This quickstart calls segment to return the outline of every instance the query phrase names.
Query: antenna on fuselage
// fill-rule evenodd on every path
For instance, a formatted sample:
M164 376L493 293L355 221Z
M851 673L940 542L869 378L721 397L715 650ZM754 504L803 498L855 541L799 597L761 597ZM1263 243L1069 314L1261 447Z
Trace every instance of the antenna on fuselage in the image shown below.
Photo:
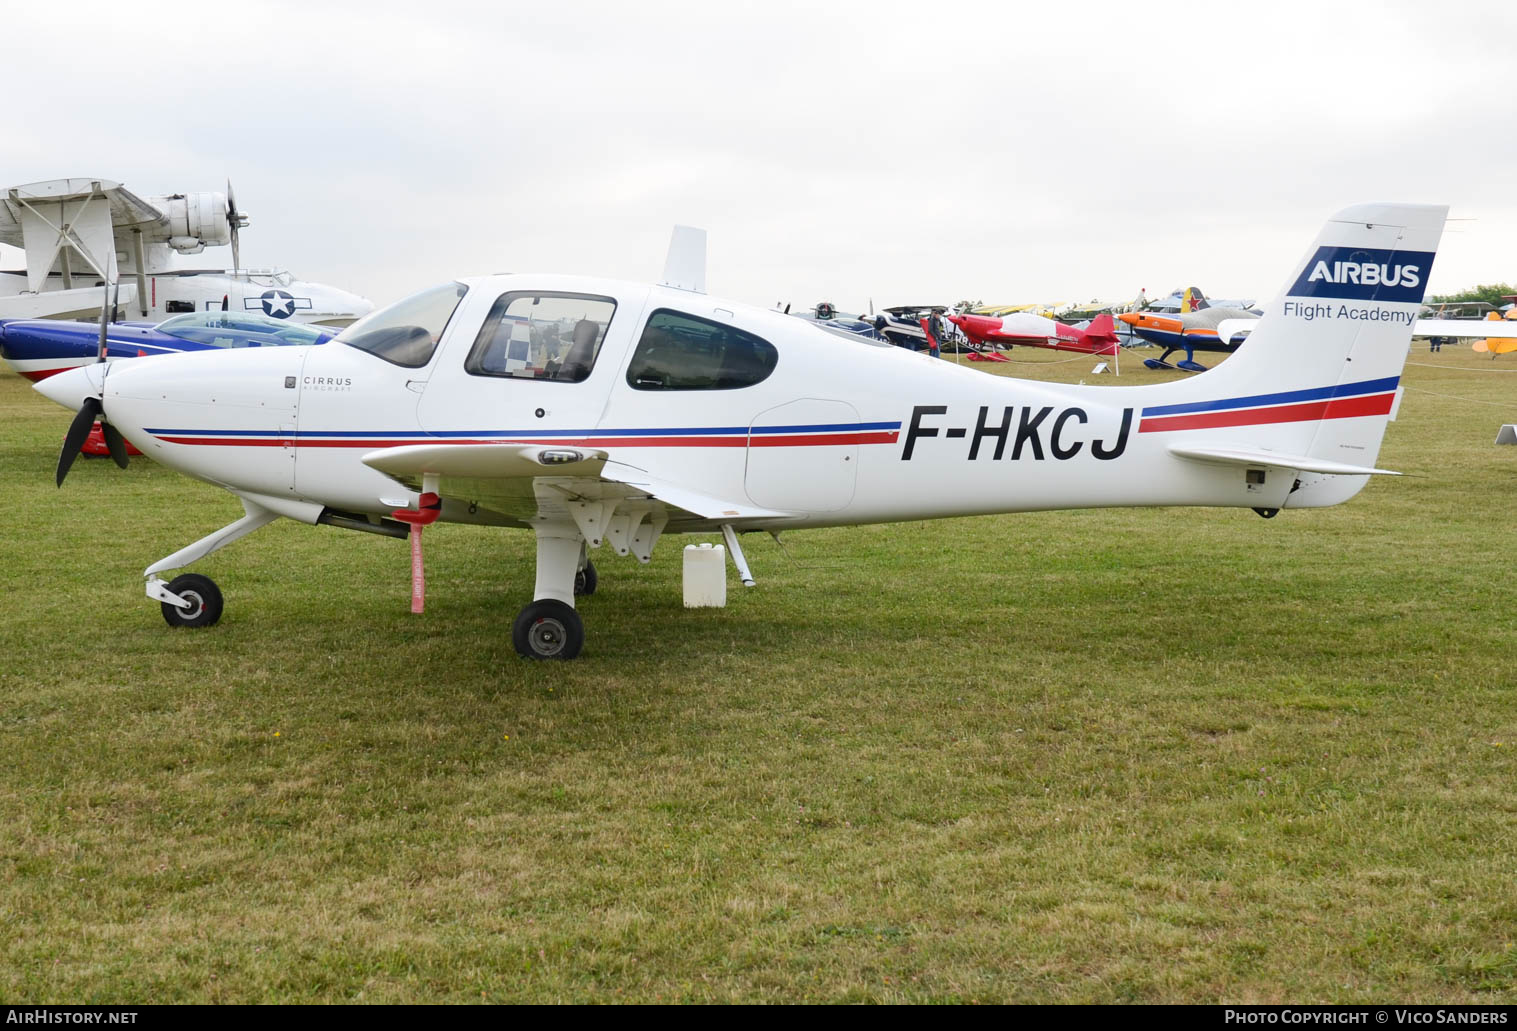
M660 285L698 293L706 293L706 230L677 224L673 230L667 255L663 277Z

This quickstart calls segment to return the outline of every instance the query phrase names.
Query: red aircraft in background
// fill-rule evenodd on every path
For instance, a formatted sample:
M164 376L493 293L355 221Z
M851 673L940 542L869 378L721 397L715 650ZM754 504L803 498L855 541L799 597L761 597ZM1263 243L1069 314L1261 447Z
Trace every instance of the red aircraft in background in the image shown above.
M995 360L995 347L1021 344L1031 346L1096 355L1116 355L1119 344L1114 321L1109 314L1100 315L1082 329L1067 325L1045 317L1025 312L1018 312L999 317L965 314L947 315L948 320L954 323L983 354L980 360Z

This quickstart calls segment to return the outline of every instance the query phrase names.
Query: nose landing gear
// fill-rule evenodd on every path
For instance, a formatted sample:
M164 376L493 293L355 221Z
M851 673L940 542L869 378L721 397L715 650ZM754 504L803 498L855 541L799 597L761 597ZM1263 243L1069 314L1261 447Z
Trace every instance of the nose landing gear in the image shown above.
M168 591L188 603L188 607L182 608L168 601L161 602L163 617L171 628L200 628L212 626L219 620L223 610L223 597L218 587L210 578L197 574L185 574L175 578L167 586Z

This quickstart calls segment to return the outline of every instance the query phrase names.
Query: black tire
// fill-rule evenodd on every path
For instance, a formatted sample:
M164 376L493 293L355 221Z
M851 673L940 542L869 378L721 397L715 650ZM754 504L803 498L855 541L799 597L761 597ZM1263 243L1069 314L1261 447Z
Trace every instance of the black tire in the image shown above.
M585 566L576 575L574 590L575 596L586 596L593 595L597 589L598 577L593 562L587 560Z
M543 599L526 606L518 615L513 625L512 638L514 647L521 656L534 659L573 659L580 653L584 639L583 621L571 606L553 599Z
M166 587L169 591L193 603L193 607L187 610L179 608L168 602L160 603L164 618L171 628L202 628L211 626L218 622L223 612L223 598L219 589L210 578L196 574L184 574L171 581Z

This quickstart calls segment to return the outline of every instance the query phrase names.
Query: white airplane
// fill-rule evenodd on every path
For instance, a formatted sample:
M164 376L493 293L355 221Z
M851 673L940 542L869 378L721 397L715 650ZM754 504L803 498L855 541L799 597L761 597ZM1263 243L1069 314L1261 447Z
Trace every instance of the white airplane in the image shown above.
M0 270L0 319L93 318L102 306L101 284L120 281L121 317L157 322L176 314L227 308L298 322L343 328L374 309L369 300L330 286L297 280L284 269L240 267L239 230L248 224L247 215L237 209L229 182L226 193L212 192L142 198L109 180L76 178L33 183L0 191L0 243L25 249L26 270ZM182 268L176 255L199 254L206 246L232 246L234 266L231 270Z
M95 416L159 462L229 490L243 501L244 517L146 568L147 592L172 626L208 626L222 614L222 594L207 577L187 573L166 584L158 574L188 565L280 516L413 539L413 610L420 600L420 531L408 529L437 520L531 529L537 540L535 598L515 619L512 643L524 657L567 659L580 653L584 634L574 595L595 586L588 550L603 546L646 562L665 533L723 533L743 582L752 583L738 533L1062 508L1194 505L1245 507L1261 514L1344 503L1366 484L1400 394L1399 379L1447 208L1369 203L1333 215L1239 352L1214 370L1182 381L1132 387L1075 386L994 377L895 347L841 339L784 314L705 296L703 232L677 227L663 284L655 286L560 275L500 275L444 283L376 312L327 345L178 355L72 369L35 385L46 396L78 412L60 458L59 483Z

